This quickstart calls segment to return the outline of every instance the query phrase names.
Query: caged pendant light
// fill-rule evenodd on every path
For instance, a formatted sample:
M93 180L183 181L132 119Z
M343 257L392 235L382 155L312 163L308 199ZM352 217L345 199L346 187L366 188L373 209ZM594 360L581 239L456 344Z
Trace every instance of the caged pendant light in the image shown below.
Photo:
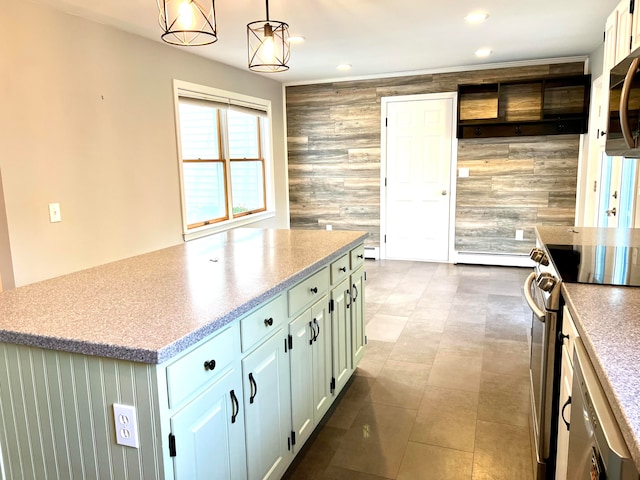
M289 27L287 23L269 19L269 5L268 0L266 0L266 20L250 22L247 26L248 55L249 69L253 71L267 73L272 73L285 71L289 69L288 63L290 56Z
M164 32L161 37L167 43L183 46L200 46L214 43L218 40L217 36L216 25L214 0L158 0L159 16L159 22Z

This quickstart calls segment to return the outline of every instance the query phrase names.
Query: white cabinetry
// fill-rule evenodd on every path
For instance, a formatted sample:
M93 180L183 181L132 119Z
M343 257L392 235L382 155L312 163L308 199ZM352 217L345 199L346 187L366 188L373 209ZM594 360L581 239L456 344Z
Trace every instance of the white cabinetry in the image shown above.
M242 360L247 458L248 479L277 479L281 477L293 457L289 444L290 438L291 413L289 371L289 359L285 347L286 338L281 329L279 334L274 335Z
M178 411L171 416L170 423L169 449L173 462L175 479L212 479L241 478L246 476L244 432L244 419L240 411L240 403L242 399L242 383L237 355L239 351L239 334L237 325L233 325L171 364L166 370L169 406ZM179 456L176 447L176 439L179 439Z
M560 389L558 425L557 453L556 462L556 480L566 480L568 477L567 465L569 444L569 422L571 415L571 398L573 374L573 362L572 364L574 346L578 333L572 318L566 306L563 309L563 324L561 333L563 341L562 346Z
M332 288L330 295L331 301L330 305L331 315L332 351L332 378L333 394L338 395L349 379L352 372L351 365L352 361L351 356L351 338L350 309L347 309L347 304L350 292L348 275L345 279Z
M355 369L364 355L366 341L364 319L365 298L364 281L364 267L360 266L350 275L351 291L351 301L349 305L351 320L352 359L352 369Z
M330 392L331 378L331 331L327 316L328 302L326 294L310 308L306 310L289 324L290 344L291 392L292 400L292 419L294 436L294 452L298 451L309 437L315 427L327 411L331 402Z

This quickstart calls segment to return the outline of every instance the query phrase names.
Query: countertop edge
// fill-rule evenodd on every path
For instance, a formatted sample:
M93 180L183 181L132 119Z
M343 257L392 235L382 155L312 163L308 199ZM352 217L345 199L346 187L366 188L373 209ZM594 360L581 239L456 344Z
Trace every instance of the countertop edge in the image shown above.
M34 334L0 330L0 342L59 351L70 353L82 354L150 364L160 364L172 359L188 348L205 339L219 330L235 321L267 300L279 294L322 267L330 263L364 241L369 233L363 233L359 237L351 241L330 254L318 260L292 275L281 282L238 306L225 314L210 321L173 342L162 347L157 350L136 348L97 342L92 342Z
M579 312L572 300L570 292L568 292L563 283L562 288L562 294L580 336L603 389L627 446L637 468L640 470L640 443L621 404L620 398L616 395L615 390L603 365L600 356L587 331L584 325Z

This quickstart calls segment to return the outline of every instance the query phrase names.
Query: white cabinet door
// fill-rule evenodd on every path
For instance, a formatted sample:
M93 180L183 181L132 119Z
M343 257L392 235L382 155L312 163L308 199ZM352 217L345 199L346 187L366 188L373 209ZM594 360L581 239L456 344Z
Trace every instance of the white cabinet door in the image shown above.
M215 383L174 415L170 421L171 431L175 441L174 472L176 480L222 480L246 477L245 443L244 438L244 420L240 407L242 399L242 390L240 370L233 367Z
M331 403L331 381L332 377L331 340L331 326L330 319L328 315L328 300L326 296L311 308L312 326L314 330L314 335L312 353L313 402L314 410L314 424L318 424L328 409Z
M333 395L337 396L347 382L352 372L351 367L351 337L350 308L347 310L347 303L350 296L350 290L349 279L347 278L336 286L331 291L331 299L332 303L331 314L332 356L332 376L334 382Z
M294 453L298 451L310 436L314 428L322 418L328 409L331 402L331 331L327 316L328 300L326 294L315 304L290 323L289 332L292 338L290 353L292 416L292 422L295 439Z
M632 33L631 31L632 36L631 51L633 51L640 47L640 11L638 11L639 6L637 2L632 17Z
M313 351L313 340L316 332L313 325L311 309L307 309L299 316L289 324L289 333L292 339L290 345L291 395L291 412L293 432L295 433L294 442L294 451L298 450L312 432L314 427L314 402L312 373Z
M285 334L277 333L242 360L247 459L248 475L249 480L279 479L284 472L292 459L292 453L289 445L291 429L291 411L289 361L288 354L285 350L286 342Z
M616 64L625 59L629 54L631 50L631 41L633 16L630 10L630 0L622 0L618 5L616 9L617 13L617 35L615 63Z
M569 437L569 429L564 421L569 422L571 417L571 399L573 372L571 361L568 353L569 349L567 345L563 345L562 350L560 397L559 401L560 411L558 418L557 458L556 461L556 471L555 480L566 480L568 477L567 467L568 461Z
M361 359L364 355L366 342L365 329L365 318L364 314L365 304L364 268L362 265L352 273L350 277L351 289L351 300L349 306L351 321L352 361L351 366L352 370L356 368Z
M609 89L609 75L610 71L616 64L617 33L618 29L618 13L617 9L614 9L607 19L605 26L605 33L604 56L603 63L604 85L603 87L607 93Z

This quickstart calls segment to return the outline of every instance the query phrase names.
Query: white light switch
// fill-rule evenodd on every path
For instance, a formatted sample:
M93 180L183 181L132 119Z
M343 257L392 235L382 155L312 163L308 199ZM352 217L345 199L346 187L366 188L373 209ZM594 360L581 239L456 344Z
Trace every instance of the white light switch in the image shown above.
M520 241L524 240L523 231L524 230L517 229L515 233L515 239Z
M461 178L465 177L469 177L470 171L469 173L469 168L465 167L458 169L458 176Z
M59 222L61 221L61 217L60 204L58 203L50 203L49 206L49 212L50 222L52 223Z

